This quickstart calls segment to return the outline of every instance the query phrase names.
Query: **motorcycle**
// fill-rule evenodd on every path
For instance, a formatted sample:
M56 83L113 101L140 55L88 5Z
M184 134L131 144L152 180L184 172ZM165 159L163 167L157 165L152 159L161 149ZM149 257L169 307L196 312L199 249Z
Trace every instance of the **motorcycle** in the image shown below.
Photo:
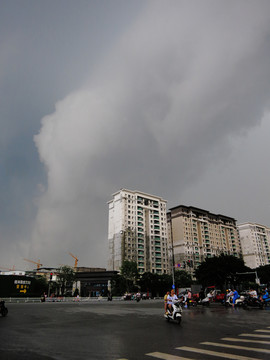
M187 307L196 307L197 305L197 301L196 301L193 299L187 299Z
M142 294L138 293L136 295L136 300L138 303L141 299L141 295Z
M244 309L248 309L249 307L253 307L261 309L265 308L264 307L264 302L259 299L255 297L247 296L243 302L243 307Z
M235 306L242 306L244 304L245 298L243 295L239 295L241 296L235 301ZM233 296L229 296L225 302L225 306L228 307L233 305Z
M164 316L167 320L169 322L170 320L174 320L175 321L179 324L181 323L182 315L182 307L180 301L177 301L172 304L172 312L168 311L167 312Z
M210 302L214 301L213 300L213 296L211 292L209 293L208 293L206 297L198 301L198 304L201 305L205 306L209 306Z
M8 310L5 305L5 301L0 301L0 312L3 317L4 317L8 314Z

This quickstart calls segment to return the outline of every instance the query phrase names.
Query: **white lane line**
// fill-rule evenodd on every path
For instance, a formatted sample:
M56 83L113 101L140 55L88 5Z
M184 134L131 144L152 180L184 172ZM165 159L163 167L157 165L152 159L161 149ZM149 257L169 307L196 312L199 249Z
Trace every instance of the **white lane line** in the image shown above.
M270 330L257 329L259 330L255 330L255 332L263 332L270 333Z
M259 344L263 344L270 345L270 341L258 340L247 339L231 338L222 338L221 340L237 342L255 343Z
M263 353L270 354L270 350L268 349L254 348L242 346L236 345L232 345L219 343L209 342L203 342L200 344L214 346L225 348L236 349L248 351L259 352Z
M253 358L244 356L237 355L226 353L222 353L208 350L202 349L194 348L183 346L184 347L179 347L175 349L186 351L190 351L195 352L201 354L211 355L213 356L220 357L228 359L239 360L258 360L257 358Z
M270 338L270 335L253 334L249 334L243 333L244 334L239 334L239 336L241 336L254 337L259 338Z
M148 356L154 357L159 359L168 360L191 360L193 359L182 357L181 357L169 354L158 352L155 352L146 354Z

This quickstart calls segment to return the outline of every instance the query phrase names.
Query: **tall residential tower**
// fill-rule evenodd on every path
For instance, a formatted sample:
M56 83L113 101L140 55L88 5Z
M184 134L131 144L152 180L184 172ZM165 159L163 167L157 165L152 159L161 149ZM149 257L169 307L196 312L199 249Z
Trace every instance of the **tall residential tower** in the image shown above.
M120 270L124 260L136 261L139 273L149 272L161 274L169 272L168 261L167 238L166 201L159 197L136 191L123 189L113 194L113 199L108 202L109 206L109 227L108 231L109 251L109 255L108 270Z
M236 224L236 220L230 217L218 214L209 213L209 211L189 206L180 205L171 209L167 215L168 221L168 245L173 248L174 262L177 267L186 269L193 273L193 269L197 267L204 260L209 257L218 256L222 254L233 255L237 257L241 257L241 247L238 230Z
M265 226L254 223L245 223L238 225L243 254L243 258L247 266L251 268L255 268L266 265L270 264L270 228Z

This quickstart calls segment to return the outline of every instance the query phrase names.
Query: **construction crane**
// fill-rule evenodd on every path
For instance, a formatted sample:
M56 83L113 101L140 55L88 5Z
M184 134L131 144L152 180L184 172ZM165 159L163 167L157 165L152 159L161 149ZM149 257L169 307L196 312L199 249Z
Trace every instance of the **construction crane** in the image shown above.
M40 263L40 260L38 260L38 262L27 259L23 259L26 261L33 263L37 265L37 271L39 271L40 267L44 265Z
M74 267L75 271L77 269L78 259L78 258L71 253L69 251L69 255L73 257L75 259L75 263Z

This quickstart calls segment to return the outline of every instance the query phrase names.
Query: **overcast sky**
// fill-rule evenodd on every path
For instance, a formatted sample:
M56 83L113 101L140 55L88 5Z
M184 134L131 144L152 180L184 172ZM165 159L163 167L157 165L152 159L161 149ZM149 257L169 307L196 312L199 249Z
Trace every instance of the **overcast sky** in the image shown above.
M0 0L0 196L0 267L30 270L36 266L22 259L40 260L44 266L75 265L69 251L79 258L78 266L107 267L108 202L112 194L122 188L141 191L159 196L168 201L168 208L179 205L197 206L212 212L234 217L239 223L247 221L256 222L270 227L270 173L269 160L270 140L270 2L259 0L169 0L165 1L105 0Z

